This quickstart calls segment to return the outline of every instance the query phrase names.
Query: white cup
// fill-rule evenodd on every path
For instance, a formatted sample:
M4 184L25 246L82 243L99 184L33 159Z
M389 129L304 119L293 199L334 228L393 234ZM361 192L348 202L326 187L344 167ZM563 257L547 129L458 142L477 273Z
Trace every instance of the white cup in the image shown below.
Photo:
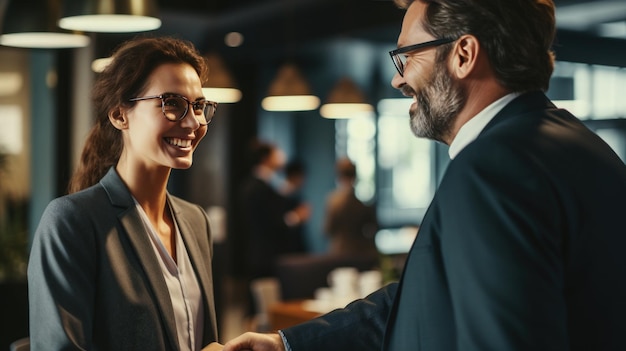
M328 283L330 287L339 286L348 286L356 284L357 280L359 276L359 273L357 269L352 267L340 267L331 271L328 275Z
M347 303L359 297L357 288L359 273L357 269L352 267L340 267L335 269L328 274L328 283L333 294L333 299L336 301L341 301L342 304L347 301Z
M322 302L331 303L333 299L333 293L331 289L326 287L320 287L322 288L317 288L314 293L314 299Z
M365 271L360 273L358 281L360 297L364 297L381 288L382 284L382 273L377 270L371 270L369 271Z

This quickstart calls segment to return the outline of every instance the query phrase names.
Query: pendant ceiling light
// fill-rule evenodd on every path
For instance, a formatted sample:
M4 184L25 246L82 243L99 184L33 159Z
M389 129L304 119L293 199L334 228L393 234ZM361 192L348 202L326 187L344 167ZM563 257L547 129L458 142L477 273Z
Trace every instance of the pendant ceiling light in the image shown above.
M63 8L62 17L59 22L59 26L65 29L90 32L111 33L140 32L158 29L161 25L161 20L156 17L158 11L156 2L153 0L63 0Z
M216 54L208 54L206 58L209 69L208 81L202 89L205 97L209 100L218 102L219 103L232 103L237 102L241 99L242 93L237 87L233 79L220 56Z
M272 111L300 111L315 110L320 105L320 99L316 96L312 95L308 84L297 68L294 64L289 63L282 66L279 70L276 77L272 82L269 88L268 95L262 101L262 106L265 110Z
M60 0L11 0L0 7L0 45L24 48L38 48L47 49L84 47L89 45L90 40L88 36L63 31L58 28L57 23L60 13Z
M340 80L329 94L327 102L321 107L320 112L321 115L326 118L350 118L359 116L370 115L373 113L374 109L372 105L367 102L364 94L360 91L358 87L350 78L345 77Z

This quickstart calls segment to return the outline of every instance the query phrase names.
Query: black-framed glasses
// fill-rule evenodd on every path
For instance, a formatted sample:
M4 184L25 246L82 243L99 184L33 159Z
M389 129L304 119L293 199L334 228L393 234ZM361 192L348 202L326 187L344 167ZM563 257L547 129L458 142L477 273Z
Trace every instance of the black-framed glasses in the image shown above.
M401 77L403 77L404 71L406 64L407 57L403 54L420 49L439 46L445 44L452 42L457 39L447 38L443 38L407 46L396 49L389 52L389 54L397 70Z
M187 114L189 110L189 106L192 106L193 115L200 125L208 125L211 121L219 103L203 99L195 101L189 101L186 97L172 93L164 93L159 95L140 97L129 99L129 101L136 101L154 99L161 99L161 106L163 114L167 120L175 122L183 119Z

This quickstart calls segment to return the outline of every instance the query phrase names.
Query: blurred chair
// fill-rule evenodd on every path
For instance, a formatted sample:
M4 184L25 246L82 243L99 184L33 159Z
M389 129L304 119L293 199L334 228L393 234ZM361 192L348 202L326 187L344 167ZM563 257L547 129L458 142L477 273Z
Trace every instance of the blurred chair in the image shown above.
M30 342L29 337L25 337L15 341L10 344L10 351L30 351Z
M268 277L266 278L258 278L251 281L250 286L255 306L255 315L253 323L253 329L258 332L268 332L273 330L269 319L269 307L275 303L281 301L281 292L279 280L276 278Z

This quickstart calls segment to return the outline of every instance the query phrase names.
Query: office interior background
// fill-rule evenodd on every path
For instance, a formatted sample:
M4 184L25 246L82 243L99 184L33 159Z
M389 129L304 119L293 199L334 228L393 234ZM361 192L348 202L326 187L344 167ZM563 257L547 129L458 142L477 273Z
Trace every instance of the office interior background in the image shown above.
M169 35L191 40L203 54L219 60L213 74L227 74L230 85L240 91L241 97L235 102L222 102L204 140L197 149L192 169L173 172L169 192L204 206L215 222L216 245L223 248L225 256L237 255L237 249L228 245L228 237L237 219L233 208L240 181L246 176L246 152L250 141L256 138L277 143L291 159L300 159L308 172L303 194L314 210L306 229L306 246L310 253L323 253L328 245L322 231L325 196L335 187L334 165L337 158L347 156L355 162L358 171L357 194L364 202L376 203L380 224L392 239L397 228L418 226L448 162L447 146L432 141L416 139L410 132L408 122L408 101L389 85L395 70L387 52L395 48L403 14L390 0L160 0L156 2L161 27L147 32L111 33L83 32L90 42L84 47L55 49L0 46L0 257L0 280L11 280L9 265L17 265L18 274L24 271L29 240L47 203L52 199L66 193L67 183L79 156L83 141L93 121L90 102L90 87L97 73L91 66L95 59L106 58L119 43L137 35ZM557 8L557 39L554 46L557 62L548 94L558 106L569 109L610 144L622 160L626 160L626 102L623 96L626 77L626 0L555 0ZM295 65L312 94L320 99L320 106L308 111L268 111L261 104L280 71L288 64ZM373 110L348 118L325 118L320 110L346 77L350 80ZM50 1L0 0L3 35L13 11L22 14L15 4L19 2L33 14L51 16ZM401 250L390 240L388 250ZM9 250L18 247L17 258Z

